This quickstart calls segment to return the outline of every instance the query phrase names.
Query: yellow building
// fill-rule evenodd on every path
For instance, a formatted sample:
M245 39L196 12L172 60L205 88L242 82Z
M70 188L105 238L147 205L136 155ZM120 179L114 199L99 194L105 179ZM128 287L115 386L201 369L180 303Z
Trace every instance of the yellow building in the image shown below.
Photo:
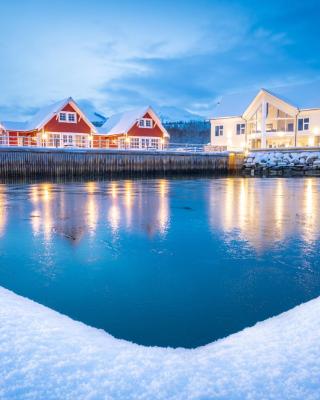
M273 93L265 89L261 89L251 102L246 102L246 95L241 95L225 96L229 99L222 98L215 110L216 116L210 120L211 124L211 145L222 150L235 150L267 148L300 147L309 147L320 146L320 89L313 100L313 103L318 102L318 108L313 105L310 101L305 102L306 106L305 108L297 106L295 102Z

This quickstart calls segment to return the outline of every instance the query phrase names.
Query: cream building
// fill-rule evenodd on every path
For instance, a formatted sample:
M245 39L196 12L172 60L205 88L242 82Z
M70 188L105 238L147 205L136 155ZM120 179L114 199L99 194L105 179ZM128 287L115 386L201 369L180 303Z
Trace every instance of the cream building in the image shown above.
M318 91L314 90L314 95L311 102L309 98L304 102L305 106L298 106L296 101L291 101L281 95L275 94L265 89L261 89L251 101L247 101L248 95L241 95L227 96L228 98L222 98L215 110L217 116L211 119L211 146L224 150L234 150L287 147L309 147L320 146L320 87ZM298 90L297 94L303 97L303 93ZM318 107L314 105L318 103Z

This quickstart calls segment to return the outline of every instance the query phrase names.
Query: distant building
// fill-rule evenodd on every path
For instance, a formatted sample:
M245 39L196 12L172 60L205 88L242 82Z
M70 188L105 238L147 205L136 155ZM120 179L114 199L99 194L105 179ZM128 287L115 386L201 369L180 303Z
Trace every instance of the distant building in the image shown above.
M149 106L113 115L99 128L94 138L94 147L113 147L137 149L162 149L164 145L169 139L169 134L162 124L159 118L152 108Z
M15 146L53 147L100 148L145 149L162 149L164 145L169 139L169 135L156 114L151 107L146 107L136 110L126 112L106 118L100 114L94 113L89 117L77 104L71 97L41 109L31 118L26 122L6 121L0 122L0 145Z
M216 108L216 115L211 120L211 146L215 148L233 150L268 148L299 147L305 147L320 146L320 90L313 86L307 85L297 89L291 87L283 88L284 96L274 93L262 88L255 97L244 94L230 95L223 98ZM301 101L304 97L307 101Z
M92 136L96 131L95 127L89 120L73 99L71 97L61 101L40 109L32 118L25 122L19 122L7 121L1 122L4 130L1 139L2 144L6 144L10 146L26 146L49 147L90 147Z

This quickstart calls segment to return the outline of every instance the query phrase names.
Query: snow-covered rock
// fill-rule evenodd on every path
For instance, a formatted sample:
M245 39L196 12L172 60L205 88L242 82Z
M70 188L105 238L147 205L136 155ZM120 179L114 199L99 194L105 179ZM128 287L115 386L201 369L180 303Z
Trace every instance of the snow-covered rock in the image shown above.
M0 287L0 400L8 400L113 399L184 399L223 399L227 400L246 399L279 399L314 400L319 398L320 388L320 298L316 299L217 342L193 350L145 347L114 338L103 331L87 326L4 289Z
M320 151L296 151L286 151L282 152L278 151L264 151L254 152L250 153L245 161L245 167L252 167L250 166L262 167L266 166L267 168L282 167L291 166L289 167L300 166L302 167L309 166L311 167L320 165L316 161L320 159Z

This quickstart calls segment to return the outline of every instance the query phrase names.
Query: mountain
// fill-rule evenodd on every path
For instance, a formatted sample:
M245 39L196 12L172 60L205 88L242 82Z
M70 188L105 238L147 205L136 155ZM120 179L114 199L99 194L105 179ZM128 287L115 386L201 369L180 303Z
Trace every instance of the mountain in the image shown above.
M185 122L192 121L200 121L204 122L205 118L196 114L194 114L184 109L176 107L164 106L155 106L154 108L163 123Z

